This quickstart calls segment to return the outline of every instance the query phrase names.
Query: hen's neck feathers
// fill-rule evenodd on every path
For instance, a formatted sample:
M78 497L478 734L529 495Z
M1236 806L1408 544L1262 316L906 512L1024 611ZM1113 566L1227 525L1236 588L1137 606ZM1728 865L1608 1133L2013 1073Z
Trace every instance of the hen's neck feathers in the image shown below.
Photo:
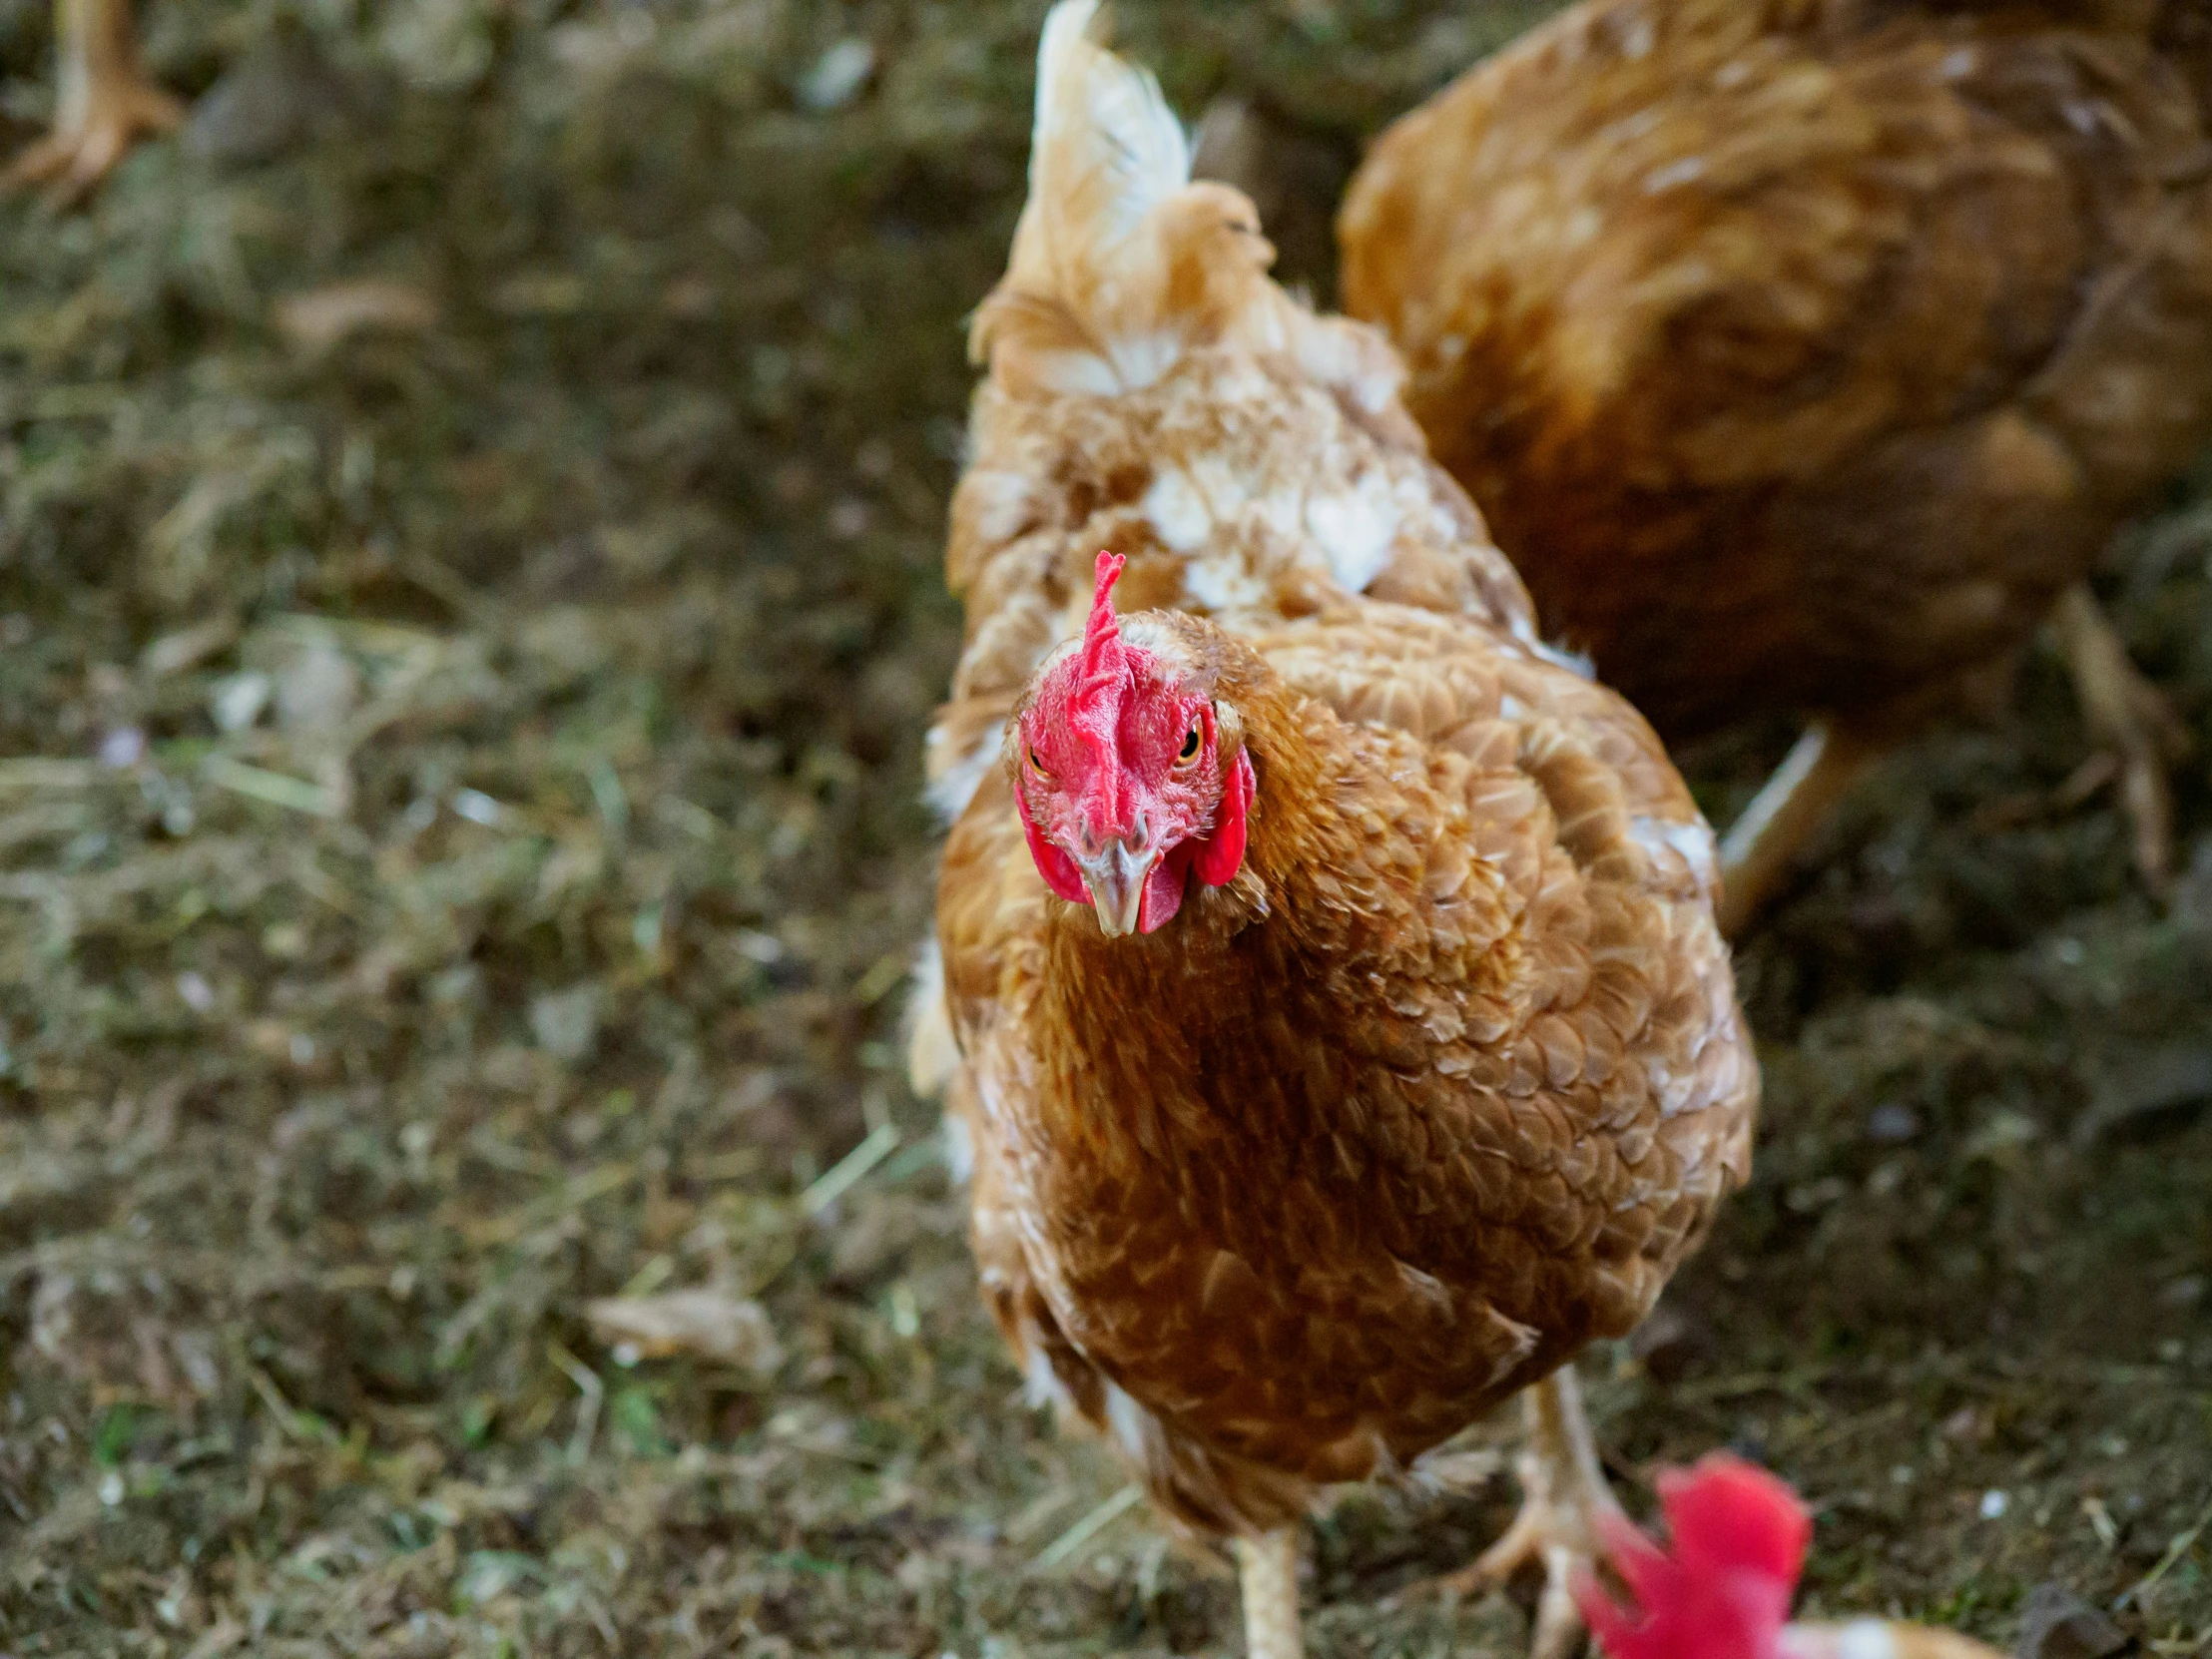
M1108 1168L1130 1153L1175 1165L1194 1149L1229 1140L1247 1146L1260 1180L1279 1174L1270 1163L1303 1134L1280 1108L1247 1121L1244 1093L1224 1084L1257 1064L1296 1065L1265 1038L1268 1020L1286 1015L1300 986L1326 976L1299 969L1300 958L1330 949L1331 922L1301 889L1301 868L1325 867L1349 853L1347 830L1331 800L1351 758L1333 719L1294 705L1278 684L1223 689L1236 698L1258 781L1244 868L1225 886L1191 891L1173 920L1153 934L1108 940L1087 906L1053 904L1045 927L1047 963L1038 983L1050 1010L1033 1025L1041 1069L1066 1081L1032 1097L1047 1133L1062 1144L1090 1146Z
M1391 769L1329 710L1291 690L1256 652L1201 622L1169 619L1219 665L1218 698L1237 711L1257 777L1245 867L1224 887L1191 889L1175 918L1153 934L1108 940L1086 905L1052 904L1046 921L1044 995L1053 1008L1031 1026L1044 1045L1038 1060L1067 1086L1038 1092L1035 1106L1059 1119L1052 1132L1094 1144L1113 1138L1167 1159L1230 1137L1264 1161L1290 1152L1317 1123L1294 1121L1299 1107L1263 1100L1235 1079L1266 1071L1301 1072L1300 1042L1340 1043L1348 1014L1387 1048L1394 1011L1369 1004L1405 939L1428 934L1433 902L1422 889L1420 870L1374 821L1374 801ZM1503 991L1522 960L1518 924L1498 901L1496 931L1464 988L1469 996ZM1420 1038L1408 1026L1402 1058L1415 1065ZM1317 1113L1329 1102L1292 1088ZM1462 891L1461 913L1486 907Z

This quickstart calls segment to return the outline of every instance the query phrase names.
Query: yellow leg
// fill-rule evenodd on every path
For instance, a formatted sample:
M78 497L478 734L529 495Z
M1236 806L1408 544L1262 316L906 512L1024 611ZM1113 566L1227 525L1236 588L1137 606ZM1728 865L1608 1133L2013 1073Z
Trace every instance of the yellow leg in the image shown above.
M1782 884L1798 852L1823 825L1835 805L1887 745L1850 730L1822 723L1811 726L1728 831L1720 847L1723 889L1717 917L1724 936L1738 938Z
M107 175L142 133L171 131L184 119L184 105L148 78L140 59L128 0L57 0L58 70L57 113L52 133L18 157L0 180L3 184L49 183L64 201L81 197Z
M1593 1570L1599 1556L1598 1523L1600 1515L1621 1513L1601 1468L1571 1365L1526 1390L1523 1397L1531 1444L1518 1463L1524 1492L1522 1509L1506 1533L1467 1568L1440 1581L1439 1587L1455 1594L1502 1583L1527 1562L1540 1563L1545 1573L1532 1646L1532 1659L1568 1659L1584 1628L1572 1589L1579 1574Z
M2162 890L2172 872L2172 806L2167 767L2189 752L2189 734L2160 693L2141 677L2086 585L2077 585L2061 594L2052 617L2092 739L2117 762L2123 808L2132 824L2134 860L2147 885Z
M1239 1568L1249 1659L1301 1659L1302 1647L1297 1579L1298 1533L1290 1526L1257 1537L1233 1540Z

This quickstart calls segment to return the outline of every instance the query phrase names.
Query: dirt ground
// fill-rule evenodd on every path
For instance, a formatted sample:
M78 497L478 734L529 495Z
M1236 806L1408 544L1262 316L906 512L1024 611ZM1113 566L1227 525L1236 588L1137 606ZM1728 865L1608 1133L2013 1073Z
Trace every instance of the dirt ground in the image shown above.
M1037 1L151 0L149 56L196 110L183 136L144 147L86 212L0 204L0 1642L5 1655L1022 1655L1239 1651L1233 1585L1220 1562L1166 1540L1107 1457L1033 1414L974 1297L959 1208L895 1052L904 968L927 919L934 830L917 800L919 739L957 638L939 548L968 386L958 324L997 273L1020 200ZM1757 1177L1639 1342L1584 1363L1607 1459L1639 1510L1653 1469L1727 1443L1772 1462L1818 1507L1809 1607L1913 1613L2011 1642L2030 1589L2065 1584L2163 1659L2212 1643L2212 501L2185 490L2116 545L2104 585L2130 643L2200 736L2180 779L2187 877L2167 906L2137 888L2110 792L2061 800L2085 737L2055 660L2034 656L2006 723L1938 732L1888 763L1827 839L1823 867L1742 956L1770 1081ZM1124 1L1123 36L1190 113L1226 89L1259 101L1293 160L1274 216L1292 270L1328 290L1327 211L1362 138L1538 10L1409 0ZM1443 1605L1409 1587L1465 1559L1512 1511L1507 1419L1471 1433L1444 1488L1348 1492L1314 1526L1312 1644L1319 1654L1519 1654L1517 1604ZM45 0L0 0L0 142L28 139L48 111ZM1714 816L1731 814L1790 735L1765 730L1684 758ZM700 1333L679 1353L590 1304L683 1291Z

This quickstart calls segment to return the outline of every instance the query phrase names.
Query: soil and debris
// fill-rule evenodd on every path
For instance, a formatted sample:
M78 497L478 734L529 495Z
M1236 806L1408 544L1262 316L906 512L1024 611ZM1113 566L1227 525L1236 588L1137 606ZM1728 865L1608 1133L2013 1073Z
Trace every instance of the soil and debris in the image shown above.
M1234 1586L1221 1562L1166 1538L1105 1455L1033 1414L974 1297L959 1204L897 1061L903 974L927 922L934 830L917 799L919 738L958 634L938 560L968 384L959 322L998 273L1021 194L1037 0L151 0L149 61L196 109L183 135L143 147L83 213L0 203L0 1650L9 1655L1019 1655L1235 1651ZM1656 1466L1732 1444L1797 1481L1820 1512L1808 1606L1944 1620L2048 1658L2198 1654L2212 1632L2212 498L2193 488L2117 544L2104 586L2131 644L2199 736L2179 779L2186 875L2167 904L2137 888L2109 789L2078 798L2084 732L2052 659L2028 664L2010 724L1940 733L1893 759L1828 837L1825 863L1743 955L1771 1082L1759 1174L1647 1334L1587 1362L1600 1437L1634 1507ZM1287 264L1326 296L1329 201L1369 133L1544 7L1417 0L1124 1L1123 37L1189 114L1237 97L1217 143L1282 145ZM1428 1489L1348 1492L1314 1526L1312 1646L1320 1654L1521 1653L1523 1613L1505 1596L1455 1608L1415 1593L1508 1518L1510 1416L1470 1434ZM0 144L33 138L51 107L46 0L0 0ZM1716 817L1738 806L1790 736L1765 730L1684 758Z

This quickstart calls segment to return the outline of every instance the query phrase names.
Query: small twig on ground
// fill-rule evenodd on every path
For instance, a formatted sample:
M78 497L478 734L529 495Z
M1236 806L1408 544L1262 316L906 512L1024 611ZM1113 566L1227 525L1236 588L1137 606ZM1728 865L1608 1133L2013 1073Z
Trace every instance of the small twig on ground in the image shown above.
M581 1396L576 1424L570 1437L567 1453L571 1463L582 1464L589 1455L605 1390L603 1382L594 1373L558 1343L548 1342L548 1355L578 1388Z
M1028 1570L1032 1575L1047 1573L1064 1564L1108 1526L1139 1501L1143 1494L1141 1485L1130 1483L1102 1501L1064 1531L1032 1561Z

